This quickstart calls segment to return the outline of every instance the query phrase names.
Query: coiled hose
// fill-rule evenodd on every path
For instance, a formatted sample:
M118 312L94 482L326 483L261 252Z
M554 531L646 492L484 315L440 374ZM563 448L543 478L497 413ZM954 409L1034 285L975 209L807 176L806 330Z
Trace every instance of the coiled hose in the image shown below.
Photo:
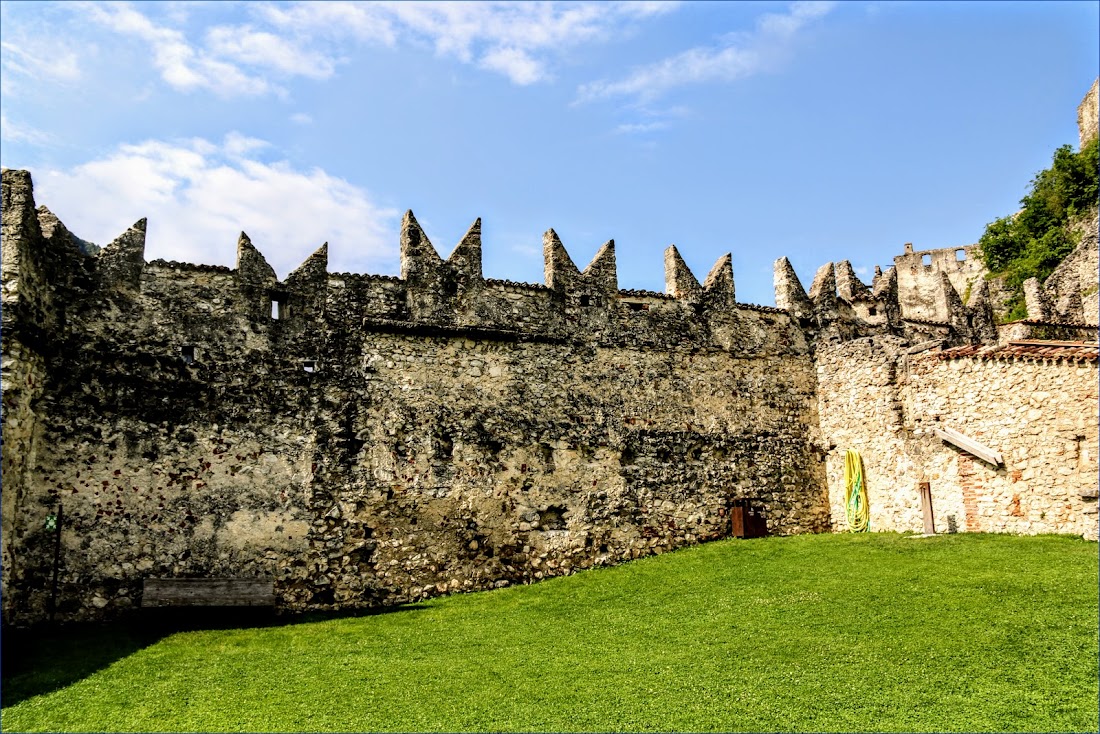
M866 490L863 478L863 464L860 454L853 450L847 450L845 456L845 483L846 487L845 498L846 514L850 532L866 532L869 528L869 508Z

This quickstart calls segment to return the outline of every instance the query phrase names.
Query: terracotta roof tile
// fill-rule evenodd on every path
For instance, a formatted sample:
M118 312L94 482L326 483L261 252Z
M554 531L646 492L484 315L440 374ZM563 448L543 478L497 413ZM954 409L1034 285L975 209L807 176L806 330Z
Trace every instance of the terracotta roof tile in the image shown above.
M983 360L1069 361L1080 362L1097 362L1100 355L1100 346L1094 342L1062 342L1044 343L1036 342L1011 342L1006 345L989 346L971 345L952 348L935 352L930 355L941 360L964 358L973 358Z

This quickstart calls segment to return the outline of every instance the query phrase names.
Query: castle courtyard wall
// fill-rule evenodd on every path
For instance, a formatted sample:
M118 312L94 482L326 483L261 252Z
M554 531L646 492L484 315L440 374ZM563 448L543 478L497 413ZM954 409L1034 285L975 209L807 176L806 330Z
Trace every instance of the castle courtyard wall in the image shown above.
M1062 356L1039 356L1028 346L981 349L972 347L910 355L902 342L884 336L846 343L817 353L819 400L823 441L829 446L826 465L832 525L840 531L848 526L844 505L844 455L847 448L859 451L864 461L872 530L923 532L919 483L929 482L937 532L1073 533L1097 539L1097 366L1095 348L1067 349ZM949 427L1002 454L1004 465L996 467L936 437L935 428Z
M733 303L732 286L698 291L691 300L614 288L613 275L558 274L559 288L464 277L450 290L404 278L327 273L324 247L281 282L243 235L236 268L143 260L144 224L140 222L97 254L85 255L27 225L5 232L5 244L38 254L15 269L21 283L36 283L60 310L14 313L27 328L4 337L4 620L13 624L31 624L50 616L55 534L44 522L62 508L56 620L117 617L140 604L143 579L154 577L273 577L280 610L384 606L445 593L527 582L728 536L731 503L747 498L763 511L770 533L821 532L829 527L817 433L814 367L803 336L784 311ZM63 263L82 278L42 269L39 263ZM39 333L36 351L22 336Z

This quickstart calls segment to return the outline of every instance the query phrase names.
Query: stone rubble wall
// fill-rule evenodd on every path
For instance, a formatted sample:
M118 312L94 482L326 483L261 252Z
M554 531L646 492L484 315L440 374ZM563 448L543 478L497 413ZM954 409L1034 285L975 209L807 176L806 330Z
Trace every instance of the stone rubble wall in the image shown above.
M1080 238L1080 243L1055 269L1042 285L1057 319L1080 324L1100 324L1100 244L1097 239L1100 228L1100 218L1095 208L1091 215L1083 216L1071 225L1071 232Z
M897 273L899 301L902 318L946 322L951 317L942 294L941 273L946 274L951 284L962 299L967 304L969 295L986 273L977 244L962 247L934 249L914 252L908 246L905 254L894 257L894 266ZM960 250L964 259L958 259ZM926 258L930 263L924 264Z
M1079 148L1084 148L1088 142L1097 137L1100 123L1100 77L1093 84L1083 99L1078 108L1077 116L1079 132Z
M903 343L879 337L847 343L818 354L817 363L822 440L829 448L826 464L832 523L838 531L848 527L844 507L844 454L847 449L859 450L864 462L873 531L924 531L918 483L929 481L937 532L1071 533L1097 539L1097 362L1010 359L938 358L936 352L909 355ZM933 430L944 425L1002 453L1005 464L998 469L937 438Z
M42 392L46 376L45 362L40 355L17 340L5 339L3 343L2 369L0 373L2 384L3 426L0 474L3 478L3 488L0 497L2 505L2 527L0 525L2 582L5 590L11 588L10 583L21 560L21 550L18 539L16 516L34 482L33 468L36 463L40 441L36 403ZM6 592L3 597L3 614L7 618L11 597Z
M605 246L600 267L583 274L563 269L556 288L478 279L468 237L462 272L438 261L421 281L327 272L324 247L281 282L243 234L236 268L143 260L144 221L101 250L77 251L60 223L40 213L55 238L44 236L30 216L5 234L5 244L35 255L26 279L60 307L31 350L28 329L4 337L4 620L12 624L38 623L48 615L55 535L43 523L63 505L57 610L59 621L116 617L139 604L144 577L274 577L280 609L368 607L534 580L727 536L731 502L749 498L763 509L771 533L825 532L829 522L816 429L815 374L806 340L784 311L733 303L732 281L719 278L689 299L613 289L613 249ZM28 184L5 175L5 187L33 207Z

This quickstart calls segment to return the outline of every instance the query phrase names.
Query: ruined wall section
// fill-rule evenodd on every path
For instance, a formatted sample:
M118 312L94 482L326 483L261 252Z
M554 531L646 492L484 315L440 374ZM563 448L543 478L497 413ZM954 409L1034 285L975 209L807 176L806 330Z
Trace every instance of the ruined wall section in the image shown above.
M832 519L837 530L846 528L843 467L845 450L856 449L863 457L871 514L871 530L923 531L919 482L929 482L937 532L1073 533L1097 539L1096 491L1097 459L1097 365L1095 348L969 347L913 354L903 343L878 337L850 342L817 354L822 439L829 448L826 464ZM946 425L1003 454L1004 466L995 467L939 439L933 431Z
M1077 117L1079 132L1079 145L1082 149L1093 139L1097 137L1100 123L1100 77L1093 84L1078 107Z
M894 257L894 267L897 273L902 318L939 322L948 322L950 318L949 306L944 297L941 282L941 274L945 275L965 305L969 301L969 297L986 273L977 245L916 251L907 243L904 254Z
M1080 238L1080 242L1074 250L1051 274L1043 284L1045 299L1053 319L1064 323L1097 325L1100 321L1100 245L1097 240L1100 229L1100 219L1095 208L1091 215L1080 218L1071 228L1073 235ZM1029 317L1032 317L1031 306L1029 302Z
M941 345L960 345L997 342L998 338L988 282L980 276L968 284L965 304L947 272L930 273L916 290L901 291L899 268L894 266L883 272L877 269L871 288L859 281L849 260L825 264L818 269L808 293L804 289L787 258L780 258L773 267L776 301L804 333L807 342L815 352L846 342L876 336L900 337L912 345L934 341ZM904 303L939 304L933 311L940 321L905 314Z
M144 577L273 576L280 605L292 609L389 604L457 590L490 588L631 558L726 535L731 501L747 497L763 508L772 533L820 531L829 527L815 430L814 370L805 340L784 311L735 303L727 257L690 299L616 288L612 244L583 272L567 268L555 236L549 237L547 286L480 280L474 237L465 237L460 258L433 263L425 237L407 259L426 258L436 270L426 281L327 272L326 246L281 282L243 233L235 269L145 260L141 222L99 253L73 255L84 281L61 278L39 286L66 296L40 361L15 355L18 370L40 369L45 379L34 399L36 451L17 454L29 479L20 495L5 493L5 537L18 560L5 582L5 621L21 624L43 619L48 606L54 535L42 527L45 517L64 505L58 619L103 619L138 604ZM19 435L18 415L5 409L5 438ZM31 246L49 246L32 231Z
M48 377L47 366L53 347L50 334L64 327L64 313L59 304L74 288L86 282L87 274L79 264L83 257L63 227L54 227L54 217L46 210L36 211L30 177L26 172L4 169L2 188L2 287L2 359L1 366L3 440L0 467L3 476L0 563L3 584L6 588L21 560L20 538L22 531L13 518L35 480L33 470L38 452L43 449L40 440L41 397ZM9 608L9 597L3 599L4 614Z

